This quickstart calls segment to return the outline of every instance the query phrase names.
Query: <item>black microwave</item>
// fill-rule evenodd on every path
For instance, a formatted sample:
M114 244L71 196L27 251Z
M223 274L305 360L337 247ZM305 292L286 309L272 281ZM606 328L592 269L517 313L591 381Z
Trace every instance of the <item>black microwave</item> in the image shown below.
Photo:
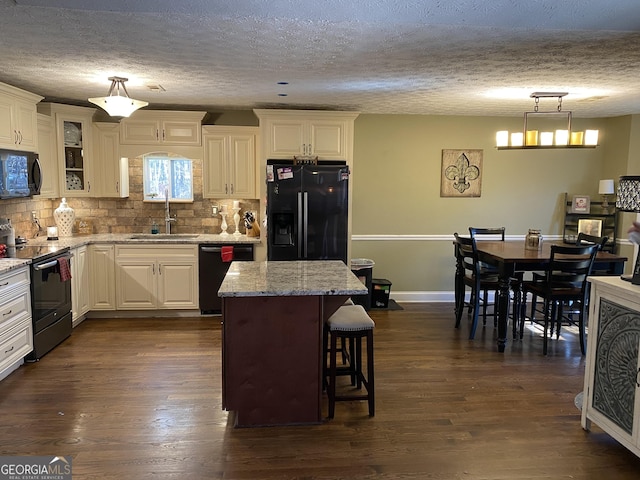
M39 194L42 182L42 173L37 153L12 150L0 149L0 199L23 197L28 197Z

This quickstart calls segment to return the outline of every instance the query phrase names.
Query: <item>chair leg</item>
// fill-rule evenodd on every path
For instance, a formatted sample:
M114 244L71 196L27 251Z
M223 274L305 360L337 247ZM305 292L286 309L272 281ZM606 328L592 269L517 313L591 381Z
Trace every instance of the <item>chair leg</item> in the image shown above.
M583 304L583 309L580 311L579 316L579 332L580 346L582 355L586 355L585 330L585 317L584 306Z
M336 335L332 334L331 336L329 357L330 359L328 389L327 388L328 400L328 418L334 418L335 409L336 375L337 368L336 363L336 354L337 340Z
M548 345L548 334L549 322L551 315L551 311L553 308L552 302L545 300L545 306L544 310L545 312L544 321L543 344L543 355L547 355Z
M369 415L372 418L375 414L375 397L374 362L373 331L369 331L367 334L367 385L366 385L368 397Z
M483 325L486 325L487 310L488 300L488 292L485 288L485 290L483 290L482 305L483 309L482 307L483 313L482 312L483 319Z
M354 383L352 379L352 385L355 385L359 391L362 387L362 374L361 376L362 368L362 347L361 336L355 339L351 339L355 344L355 370L352 378L356 378Z
M473 309L472 323L469 336L469 339L472 340L474 339L476 330L477 328L479 316L479 297L480 296L476 295L474 300Z
M532 296L531 306L531 310L530 317L531 322L534 322L535 320L535 316L537 305L537 297L534 293Z

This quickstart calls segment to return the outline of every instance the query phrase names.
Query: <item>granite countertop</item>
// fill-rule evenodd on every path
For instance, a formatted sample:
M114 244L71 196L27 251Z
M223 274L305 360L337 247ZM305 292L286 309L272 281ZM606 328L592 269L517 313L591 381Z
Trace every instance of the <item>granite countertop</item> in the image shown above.
M76 248L80 246L99 243L132 244L215 244L260 244L260 238L250 237L243 235L236 236L232 234L225 235L217 234L156 234L124 233L122 234L98 234L76 235L69 237L61 237L56 241L48 241L45 236L29 239L27 245L38 245L47 244L55 246Z
M85 245L105 243L124 244L154 244L161 245L184 244L259 244L261 239L244 235L236 236L232 234L225 235L215 234L171 234L170 236L163 234L157 235L128 233L126 234L99 234L77 235L70 237L61 237L55 241L49 241L43 236L27 240L26 246L50 245L61 248L67 247L74 248ZM0 258L0 274L30 264L30 260L10 258Z
M228 271L218 292L219 297L268 296L340 295L360 295L367 294L368 290L342 261L317 261L297 261L233 262Z
M28 265L32 262L29 260L10 258L0 258L0 274L2 274Z

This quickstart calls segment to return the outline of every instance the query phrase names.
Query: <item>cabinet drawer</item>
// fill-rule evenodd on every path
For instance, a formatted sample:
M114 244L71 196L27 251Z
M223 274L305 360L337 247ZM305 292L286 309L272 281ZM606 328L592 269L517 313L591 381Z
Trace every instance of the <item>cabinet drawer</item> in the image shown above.
M197 258L197 245L116 245L116 259L127 258L156 258L160 257L178 260L188 258L192 259Z
M0 296L6 291L12 290L16 287L23 285L29 286L30 282L30 279L28 267L23 267L23 268L10 271L0 276Z
M30 304L30 295L28 289L20 292L12 298L4 303L0 304L0 334L12 328L17 318L26 315L31 319Z
M17 325L6 333L0 336L0 372L22 358L33 350L33 343L32 325L30 317L25 317L19 321Z

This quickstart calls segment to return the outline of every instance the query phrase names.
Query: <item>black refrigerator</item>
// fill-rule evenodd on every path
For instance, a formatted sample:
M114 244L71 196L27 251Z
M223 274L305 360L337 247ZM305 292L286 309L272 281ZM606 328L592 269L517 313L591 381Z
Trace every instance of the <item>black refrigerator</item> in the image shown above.
M349 170L345 164L337 165L297 165L273 163L269 161L267 167L267 194L268 260L341 260L347 263Z

